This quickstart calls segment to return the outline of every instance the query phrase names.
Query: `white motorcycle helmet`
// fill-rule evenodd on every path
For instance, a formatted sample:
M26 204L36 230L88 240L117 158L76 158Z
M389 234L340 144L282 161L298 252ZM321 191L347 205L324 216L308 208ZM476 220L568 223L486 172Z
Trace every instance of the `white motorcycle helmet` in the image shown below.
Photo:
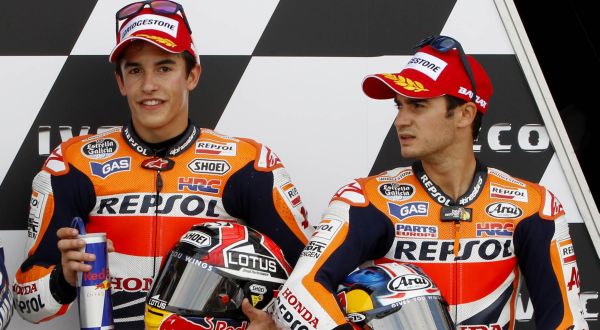
M348 321L364 329L386 330L391 329L399 330L406 329L435 329L442 330L455 328L448 312L447 305L443 299L439 290L432 281L419 267L410 264L390 263L383 263L377 265L357 270L348 275L338 291L337 297L346 314Z

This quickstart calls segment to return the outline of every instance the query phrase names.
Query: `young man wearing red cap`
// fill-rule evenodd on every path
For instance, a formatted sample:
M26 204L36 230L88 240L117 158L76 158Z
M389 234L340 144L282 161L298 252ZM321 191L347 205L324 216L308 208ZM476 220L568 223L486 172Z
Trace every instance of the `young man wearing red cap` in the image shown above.
M198 55L192 41L191 30L181 6L173 1L136 1L117 12L117 45L110 55L110 61L116 64L116 78L120 92L127 97L132 121L123 127L99 134L77 137L63 143L53 151L33 183L26 259L17 273L14 289L16 310L27 320L36 323L48 320L65 313L76 297L76 273L90 271L90 266L82 262L95 260L95 255L79 251L85 244L77 237L78 231L69 227L74 216L83 218L88 232L106 232L109 241L112 299L115 328L143 329L144 304L154 276L158 273L162 258L178 239L194 224L205 221L241 221L268 236L280 246L291 264L295 264L300 252L308 240L309 228L306 213L298 196L289 192L295 189L278 157L266 146L248 139L225 136L208 129L197 128L188 118L189 94L196 86L201 74Z
M364 262L382 263L394 261L419 265L439 288L449 307L450 314L458 329L513 329L515 325L515 303L524 277L535 309L535 322L538 329L587 329L579 301L579 276L564 211L554 195L543 187L514 177L478 162L473 152L473 141L478 132L481 118L487 111L492 91L490 79L480 64L473 57L465 55L458 41L448 37L438 36L426 39L419 45L420 49L399 74L372 74L363 81L363 90L370 98L395 100L398 110L395 123L403 157L418 159L411 167L396 168L371 177L358 179L341 188L335 195L279 296L276 309L278 324L297 329L353 329L385 316L377 314L377 307L387 304L367 297L374 290L384 290L397 301L410 289L423 288L428 284L418 278L398 278L392 271L387 288L367 287L361 301L351 303L365 307L349 311L347 320L334 294L347 275ZM385 324L396 324L393 319L398 313L386 316ZM341 304L360 295L338 297Z

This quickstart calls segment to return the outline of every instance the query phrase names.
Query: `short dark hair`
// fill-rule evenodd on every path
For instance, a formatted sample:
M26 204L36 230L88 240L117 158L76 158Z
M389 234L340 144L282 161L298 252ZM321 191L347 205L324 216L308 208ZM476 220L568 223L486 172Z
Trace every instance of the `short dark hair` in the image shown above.
M186 51L179 53L183 56L184 62L185 60L186 78L191 72L191 71L197 63L197 62L193 55ZM115 71L123 80L123 74L121 70L120 66L122 59L122 54L115 62ZM120 53L123 54L124 52Z
M453 115L453 110L457 107L467 103L467 101L451 95L445 95L447 106L447 116L449 117ZM481 112L477 111L476 115L473 121L471 126L472 128L472 132L473 140L476 140L480 130L483 116Z

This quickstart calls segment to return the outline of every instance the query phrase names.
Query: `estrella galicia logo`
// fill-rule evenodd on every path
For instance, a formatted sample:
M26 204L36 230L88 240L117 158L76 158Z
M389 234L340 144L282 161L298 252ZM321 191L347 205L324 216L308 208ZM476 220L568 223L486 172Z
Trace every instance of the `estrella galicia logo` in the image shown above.
M131 164L131 157L122 157L118 158L112 159L103 163L90 162L91 170L92 174L101 178L104 179L108 176L115 173L125 171L129 171Z
M407 184L400 184L393 182L389 183L380 184L379 188L380 194L389 200L398 201L406 200L411 198L415 193L415 189L413 185Z
M81 150L82 154L89 158L94 159L98 159L107 158L113 156L116 152L118 148L118 144L117 141L111 138L107 138L103 139L99 139L89 142L82 146Z
M388 203L389 213L400 220L403 220L408 217L417 216L428 216L428 209L429 203L425 202L413 202L411 203L407 203L402 205L398 205L394 203Z

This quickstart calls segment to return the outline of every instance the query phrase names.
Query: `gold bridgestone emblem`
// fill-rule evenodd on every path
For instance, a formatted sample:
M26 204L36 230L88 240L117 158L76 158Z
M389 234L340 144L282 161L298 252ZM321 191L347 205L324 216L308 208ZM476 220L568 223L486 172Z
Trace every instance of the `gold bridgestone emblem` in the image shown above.
M176 46L176 44L170 40L168 39L150 35L144 34L138 34L138 36L142 36L160 43L168 47L170 47L172 48Z
M419 92L430 91L424 87L423 84L417 81L414 81L408 78L403 77L403 76L391 74L384 74L383 76L388 79L392 80L396 84L402 87L407 90L417 92Z

